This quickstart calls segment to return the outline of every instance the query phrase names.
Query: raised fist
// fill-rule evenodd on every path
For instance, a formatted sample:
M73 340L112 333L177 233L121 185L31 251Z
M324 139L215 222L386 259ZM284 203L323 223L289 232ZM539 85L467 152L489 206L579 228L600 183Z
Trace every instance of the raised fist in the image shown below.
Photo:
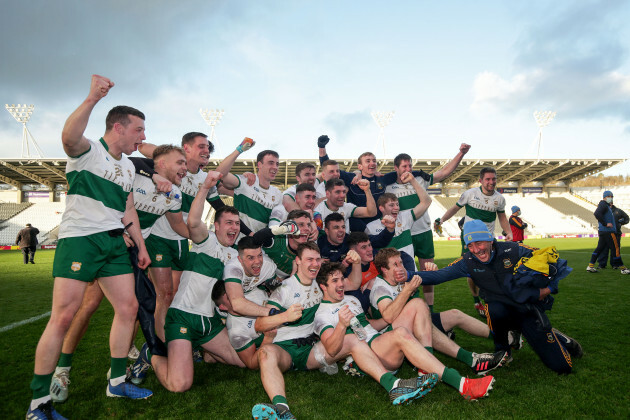
M385 227L386 228L391 231L391 230L395 229L396 221L394 217L390 215L385 215L381 220L381 222Z
M107 95L109 91L115 84L109 79L105 77L98 75L92 75L91 85L90 90L90 97L98 101Z
M326 135L320 135L317 142L319 148L325 148L328 143L330 140L328 136Z
M251 148L255 145L255 141L251 138L245 137L244 139L239 146L236 147L236 149L239 153L243 153Z
M357 185L361 190L366 191L370 189L370 181L369 181L365 179L361 179L357 181Z
M460 152L465 155L469 150L471 147L471 145L464 143L463 142L460 146Z
M215 186L216 186L217 182L222 178L223 174L219 172L215 171L208 171L206 178L204 182L204 187L209 189Z
M350 265L358 263L361 261L359 254L355 251L354 250L350 250L346 255L344 261Z
M412 181L414 177L413 176L410 172L406 172L402 174L400 178L401 178L402 183L408 183Z

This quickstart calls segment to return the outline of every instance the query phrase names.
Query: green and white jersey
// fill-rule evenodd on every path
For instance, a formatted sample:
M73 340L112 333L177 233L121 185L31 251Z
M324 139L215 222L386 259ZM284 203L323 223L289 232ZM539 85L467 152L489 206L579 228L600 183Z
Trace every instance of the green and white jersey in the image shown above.
M143 238L146 239L149 235L154 225L160 217L165 217L166 212L176 213L181 211L181 200L182 194L178 187L173 184L172 190L168 197L163 193L158 193L154 184L151 178L139 175L135 177L133 186L134 198L134 205L138 215Z
M186 175L182 180L179 188L181 192L181 210L184 222L187 222L188 214L193 201L204 182L207 176L206 172L200 170L196 173L192 173L188 171ZM180 240L187 239L174 232L166 218L160 218L155 224L151 232L154 235L165 239L176 240ZM208 202L220 198L215 186L208 193Z
M492 196L488 196L483 193L480 187L475 187L464 192L456 203L458 207L465 207L466 214L465 217L465 223L471 220L480 220L485 223L492 235L494 235L495 221L498 213L504 213L506 204L505 198L496 190Z
M232 282L240 284L246 297L249 292L255 289L266 281L275 278L276 269L276 265L270 258L263 254L263 262L261 268L260 276L247 276L244 271L242 265L238 259L233 259L225 266L223 279L227 282Z
M412 185L408 183L406 184L395 183L387 186L384 192L393 194L398 198L399 202L400 210L408 210L413 208L420 203L420 200ZM411 229L411 235L416 235L431 230L431 220L428 211L415 221ZM423 175L415 178L426 191L429 186L433 184L433 174L430 175L425 173Z
M337 303L333 303L329 301L322 300L315 315L314 324L315 333L320 337L324 331L330 328L335 328L339 322L339 317L338 312L343 306L348 305L349 309L357 318L366 331L367 335L367 340L368 344L378 333L369 323L366 318L360 303L355 296L345 295L343 300ZM352 329L349 325L346 330L346 334L354 334Z
M314 331L314 317L322 298L322 292L315 280L309 285L302 284L297 274L283 281L281 285L273 291L267 303L281 310L286 310L293 304L300 303L303 308L302 317L298 320L293 322L288 325L279 327L273 343L310 336Z
M178 290L173 299L171 307L190 313L210 317L214 316L216 307L211 298L212 289L217 280L223 278L224 267L231 260L237 258L238 253L235 249L221 245L213 232L208 232L209 236L202 243L192 245L187 266L182 274Z
M277 267L276 273L283 278L289 277L293 269L293 262L296 256L289 248L287 236L281 235L277 236L274 236L272 245L267 248L263 248L264 253L273 260Z
M399 283L393 286L391 285L380 276L377 276L374 281L370 294L371 319L379 319L383 317L378 309L378 303L385 299L394 300L402 291L406 282ZM409 299L418 298L420 297L419 290L416 290Z
M397 250L405 252L412 257L414 256L413 244L412 240L411 229L416 219L413 210L399 211L396 221L394 236L388 246L396 248ZM367 224L365 231L368 235L376 235L383 231L385 228L381 221L377 219Z
M255 325L256 317L241 316L230 314L227 315L226 325L230 343L237 352L244 350L253 344L259 345L259 340L262 341L263 335L255 330ZM244 296L249 300L261 306L266 305L268 298L267 293L262 289L254 288Z
M319 186L324 184L317 179L315 179L314 187L316 190L316 197L317 199L326 197L324 188L319 188ZM291 197L295 202L296 190L298 184L294 184L286 189L283 193L283 197L285 195Z
M282 202L282 194L279 189L271 185L266 189L260 186L258 176L253 186L248 186L246 178L242 175L236 175L239 181L239 185L234 190L234 206L239 210L241 221L254 232L256 232L266 227L270 220L271 212L274 207Z
M275 226L279 225L287 219L288 213L285 208L283 204L279 204L273 208L270 217L269 226Z
M314 211L319 212L321 215L322 221L326 221L325 220L327 216L333 213L339 213L344 217L346 226L346 232L350 234L349 218L352 217L357 207L357 206L351 203L344 203L342 207L337 210L333 210L329 208L327 204L327 200L324 200L315 207Z
M127 199L132 189L135 176L135 166L124 154L119 161L109 154L107 143L101 138L99 142L89 140L90 148L81 155L67 158L66 175L69 187L66 199L66 206L59 229L59 238L80 237L115 229L124 228L122 221L126 208Z

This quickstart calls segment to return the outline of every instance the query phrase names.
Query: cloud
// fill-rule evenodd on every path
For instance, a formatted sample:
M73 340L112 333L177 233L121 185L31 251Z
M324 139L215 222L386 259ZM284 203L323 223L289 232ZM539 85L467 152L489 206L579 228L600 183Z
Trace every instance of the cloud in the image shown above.
M470 109L475 112L494 110L510 113L549 109L557 111L560 118L567 120L574 119L583 120L607 118L623 122L630 120L630 76L627 72L628 49L622 41L620 15L624 15L620 9L628 9L622 2L573 2L570 7L555 11L537 23L529 25L515 45L514 74L506 77L491 71L479 72L473 83L474 100Z
M341 142L350 137L353 131L365 128L372 123L372 121L369 110L366 109L350 113L344 113L334 112L327 115L324 119L324 124L334 130Z

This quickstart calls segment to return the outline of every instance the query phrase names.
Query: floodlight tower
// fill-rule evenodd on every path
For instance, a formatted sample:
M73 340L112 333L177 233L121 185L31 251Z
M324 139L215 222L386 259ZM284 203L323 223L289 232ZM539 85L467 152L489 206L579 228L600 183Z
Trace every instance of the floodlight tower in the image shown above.
M371 114L372 117L379 127L380 128L379 133L377 140L377 148L379 141L382 145L383 151L383 157L386 157L385 140L384 128L390 123L394 116L395 111L372 111Z
M221 148L219 144L216 140L215 133L215 128L218 124L222 118L224 114L224 110L214 109L200 109L200 113L203 118L207 124L211 127L210 139L213 144L216 144L219 155L222 156Z
M540 152L542 141L542 129L546 126L550 124L555 117L557 113L554 111L535 111L533 114L539 128L538 138L537 153L537 161L540 157Z
M15 120L23 125L22 148L22 158L31 158L30 150L29 143L29 137L32 142L39 158L43 158L43 153L32 135L28 129L27 124L34 109L34 105L18 104L17 106L13 104L11 105L5 104L5 107L10 114L15 118Z

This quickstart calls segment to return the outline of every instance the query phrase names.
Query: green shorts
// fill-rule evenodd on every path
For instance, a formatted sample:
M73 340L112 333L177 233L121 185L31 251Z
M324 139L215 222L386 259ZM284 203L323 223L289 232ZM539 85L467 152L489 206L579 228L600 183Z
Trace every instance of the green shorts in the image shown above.
M314 346L305 345L299 346L290 340L273 343L280 347L287 352L288 352L291 357L292 361L292 369L299 370L308 370L307 366L307 362L311 351Z
M127 247L122 236L113 237L107 232L102 232L86 236L65 238L59 240L54 257L53 268L53 277L69 278L92 283L93 279L133 273L130 259Z
M435 255L432 232L431 230L415 235L412 235L412 240L414 251L415 256L421 259L433 259Z
M191 342L193 348L197 348L210 341L225 328L225 327L219 316L208 317L190 313L174 308L168 308L164 326L166 343L178 339L183 339Z
M151 234L145 241L147 251L151 260L151 267L161 268L162 267L178 271L184 271L188 260L189 252L188 239L178 240L173 240L167 239L157 236Z

